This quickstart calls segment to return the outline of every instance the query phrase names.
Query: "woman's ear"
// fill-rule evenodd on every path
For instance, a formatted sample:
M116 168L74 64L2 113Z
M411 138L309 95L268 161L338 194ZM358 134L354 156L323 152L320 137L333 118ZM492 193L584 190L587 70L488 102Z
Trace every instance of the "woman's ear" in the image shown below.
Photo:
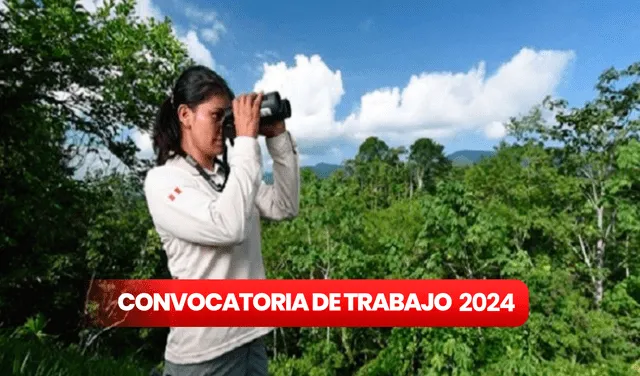
M182 104L178 107L177 112L178 118L180 122L183 126L187 128L191 128L193 120L193 113L190 108L186 105Z

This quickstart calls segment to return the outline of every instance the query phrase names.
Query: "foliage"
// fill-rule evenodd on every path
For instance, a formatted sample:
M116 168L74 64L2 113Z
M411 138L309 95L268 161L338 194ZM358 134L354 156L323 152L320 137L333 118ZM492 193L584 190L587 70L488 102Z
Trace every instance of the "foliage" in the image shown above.
M632 375L640 356L640 144L638 140L638 63L624 70L607 69L597 83L598 96L581 107L568 110L565 101L549 99L542 104L557 114L553 123L546 120L540 108L512 121L509 127L517 142L498 146L493 154L472 166L454 167L444 158L442 146L430 139L419 139L407 148L392 148L375 136L364 141L356 157L324 179L304 168L300 216L290 222L263 223L263 254L269 278L516 278L529 286L531 313L525 326L509 329L329 328L280 328L267 337L272 375ZM86 287L92 278L167 278L166 258L148 213L139 181L145 164L137 159L127 132L146 129L176 72L189 62L184 47L172 36L169 22L134 20L131 2L106 3L106 8L94 14L75 13L72 1L8 1L0 23L0 73L2 172L0 236L0 327L0 367L16 375L143 374L162 362L166 329L118 329L103 331L84 327L83 316ZM76 160L100 146L131 168L123 172L103 171L78 179Z
M117 375L128 376L149 376L149 366L142 366L133 362L128 362L98 355L86 356L71 348L64 348L59 345L45 343L33 339L13 338L5 334L0 336L0 369L6 374L25 376L50 376L59 375L78 376L82 375L109 376Z

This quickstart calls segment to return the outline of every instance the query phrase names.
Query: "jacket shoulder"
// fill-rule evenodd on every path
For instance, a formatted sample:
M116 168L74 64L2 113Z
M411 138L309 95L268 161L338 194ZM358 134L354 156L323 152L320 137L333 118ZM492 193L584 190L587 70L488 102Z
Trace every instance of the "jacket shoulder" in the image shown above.
M183 168L173 165L166 164L161 166L156 166L148 170L145 176L144 183L145 191L149 191L155 187L162 187L178 183L189 184L194 182L194 176Z

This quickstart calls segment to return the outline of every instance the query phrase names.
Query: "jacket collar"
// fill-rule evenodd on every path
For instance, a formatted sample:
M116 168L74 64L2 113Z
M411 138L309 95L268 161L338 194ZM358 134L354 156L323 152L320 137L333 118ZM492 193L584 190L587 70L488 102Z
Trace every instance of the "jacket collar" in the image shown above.
M179 155L174 155L167 160L166 164L172 166L184 169L190 173L195 176L200 176L198 170L191 165L185 158ZM222 176L224 173L218 164L214 164L213 169L214 170L204 169L209 175L214 176Z

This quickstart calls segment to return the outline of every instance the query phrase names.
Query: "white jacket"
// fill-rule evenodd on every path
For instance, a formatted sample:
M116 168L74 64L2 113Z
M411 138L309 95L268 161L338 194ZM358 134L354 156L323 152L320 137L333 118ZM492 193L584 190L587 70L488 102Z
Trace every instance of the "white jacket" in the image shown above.
M144 189L150 214L168 257L168 268L174 279L265 279L265 274L261 250L260 217L279 220L296 216L299 208L300 181L299 162L296 143L288 131L280 135L266 140L267 148L273 160L274 185L267 185L262 179L262 157L258 140L250 137L237 137L233 148L229 150L230 173L225 189L220 193L215 191L183 157L175 157L162 166L152 168L147 174L144 185ZM177 364L197 363L212 359L268 333L273 328L250 328L236 327L214 328L170 328L164 359ZM216 181L222 182L217 170L210 172Z

